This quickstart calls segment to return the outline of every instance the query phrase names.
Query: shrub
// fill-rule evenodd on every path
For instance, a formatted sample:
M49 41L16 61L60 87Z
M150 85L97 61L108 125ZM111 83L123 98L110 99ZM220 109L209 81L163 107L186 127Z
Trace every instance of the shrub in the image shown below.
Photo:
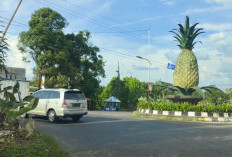
M148 109L150 105L151 106L152 106L152 103L147 102L149 101L143 100L139 100L139 102L137 104L137 109ZM151 109L153 108L149 108Z
M19 128L19 120L17 117L24 114L29 111L35 109L36 105L37 106L39 99L32 96L26 96L23 100L20 98L19 83L17 82L14 87L10 86L6 87L2 90L0 88L0 93L4 93L4 99L0 99L0 131L3 130L18 130ZM19 98L19 103L16 99L14 95L17 94ZM12 90L12 92L9 92L9 90Z
M144 100L142 100L137 104L137 108L140 109L150 109L170 111L181 111L185 112L189 111L202 112L232 112L232 104L226 103L228 104L214 105L202 105L204 104L198 105L193 105L186 102L182 103L164 102L148 102Z

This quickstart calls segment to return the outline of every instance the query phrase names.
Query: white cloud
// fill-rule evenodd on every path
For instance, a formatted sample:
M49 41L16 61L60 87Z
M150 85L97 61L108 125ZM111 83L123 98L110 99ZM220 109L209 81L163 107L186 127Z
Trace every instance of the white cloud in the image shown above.
M174 6L175 2L174 0L159 0L165 5L170 6Z
M232 27L232 23L220 23L216 24L208 23L203 23L198 25L200 26L198 27L204 28L204 30L221 31L230 31Z
M168 50L164 50L166 51L164 55L165 55L165 56L168 60L170 63L175 64L178 57L180 53L179 54L179 50L175 51L170 49L166 49Z
M149 69L148 66L144 66L132 65L132 68L135 70L146 70L147 71ZM160 68L156 67L151 66L150 69L151 70L160 70L158 69Z
M225 4L232 3L232 1L230 0L205 0L206 2L211 3L216 3Z
M232 33L228 32L218 32L220 33L215 33L210 35L208 38L208 40L206 40L210 46L211 46L217 50L225 55L225 57L232 57L232 46L231 48L232 42L231 37Z
M222 6L217 6L202 8L196 8L198 9L194 8L191 8L187 10L183 13L181 14L183 15L198 14L209 13L221 11L230 10L232 7L232 6L228 5L220 5Z
M210 60L210 55L208 54L201 54L197 56L197 59L200 60Z
M0 10L5 11L13 10L15 7L16 9L16 7L18 3L18 1L14 0L6 0L8 1L5 0L3 1L1 1Z
M135 21L131 21L126 23L120 24L116 24L112 26L112 28L117 27L126 26L133 25L141 23L148 22L148 21L151 22L157 21L159 19L163 18L163 16L157 16L153 17L146 17Z

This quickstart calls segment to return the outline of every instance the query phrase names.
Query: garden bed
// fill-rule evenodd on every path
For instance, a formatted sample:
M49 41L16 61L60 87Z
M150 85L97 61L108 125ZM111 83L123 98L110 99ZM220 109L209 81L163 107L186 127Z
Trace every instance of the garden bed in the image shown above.
M168 117L177 117L175 118L184 117L181 119L186 118L192 118L192 120L196 121L200 121L217 122L232 122L232 114L230 113L219 113L213 112L215 113L207 112L196 112L190 111L186 112L180 111L167 111L155 110L143 109L139 109L138 112L139 114L155 116Z
M148 109L152 110L169 111L176 111L189 112L187 111L200 112L217 113L232 113L232 104L228 103L219 105L206 105L202 104L198 105L194 105L184 102L186 103L180 103L164 102L166 103L160 102L155 102L139 101L139 103L137 105L137 109Z

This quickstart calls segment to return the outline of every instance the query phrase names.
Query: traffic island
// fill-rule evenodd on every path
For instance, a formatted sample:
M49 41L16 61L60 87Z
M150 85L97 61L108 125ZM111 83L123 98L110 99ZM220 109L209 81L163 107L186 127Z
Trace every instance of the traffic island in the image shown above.
M139 110L134 112L132 116L136 117L136 115L139 117L147 117L156 119L171 120L178 120L191 121L195 121L212 122L232 122L232 118L231 113L219 113L201 112L196 112L190 111L186 112L180 111L165 111L155 110L143 109L139 109Z

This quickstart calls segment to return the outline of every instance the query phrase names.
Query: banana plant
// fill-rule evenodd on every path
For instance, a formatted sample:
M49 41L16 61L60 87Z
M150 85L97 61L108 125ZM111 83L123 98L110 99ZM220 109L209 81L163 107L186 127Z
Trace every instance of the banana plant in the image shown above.
M0 99L0 127L3 127L3 129L6 124L7 126L9 122L12 121L16 120L17 117L24 114L29 111L35 109L38 103L39 99L32 96L27 96L23 99L21 99L21 97L19 87L20 87L18 81L13 87L11 86L6 87L2 90L0 90L0 93L3 93L4 97L4 99ZM18 94L19 100L18 102L16 98L15 99L15 94ZM9 90L12 90L12 92L9 92Z

